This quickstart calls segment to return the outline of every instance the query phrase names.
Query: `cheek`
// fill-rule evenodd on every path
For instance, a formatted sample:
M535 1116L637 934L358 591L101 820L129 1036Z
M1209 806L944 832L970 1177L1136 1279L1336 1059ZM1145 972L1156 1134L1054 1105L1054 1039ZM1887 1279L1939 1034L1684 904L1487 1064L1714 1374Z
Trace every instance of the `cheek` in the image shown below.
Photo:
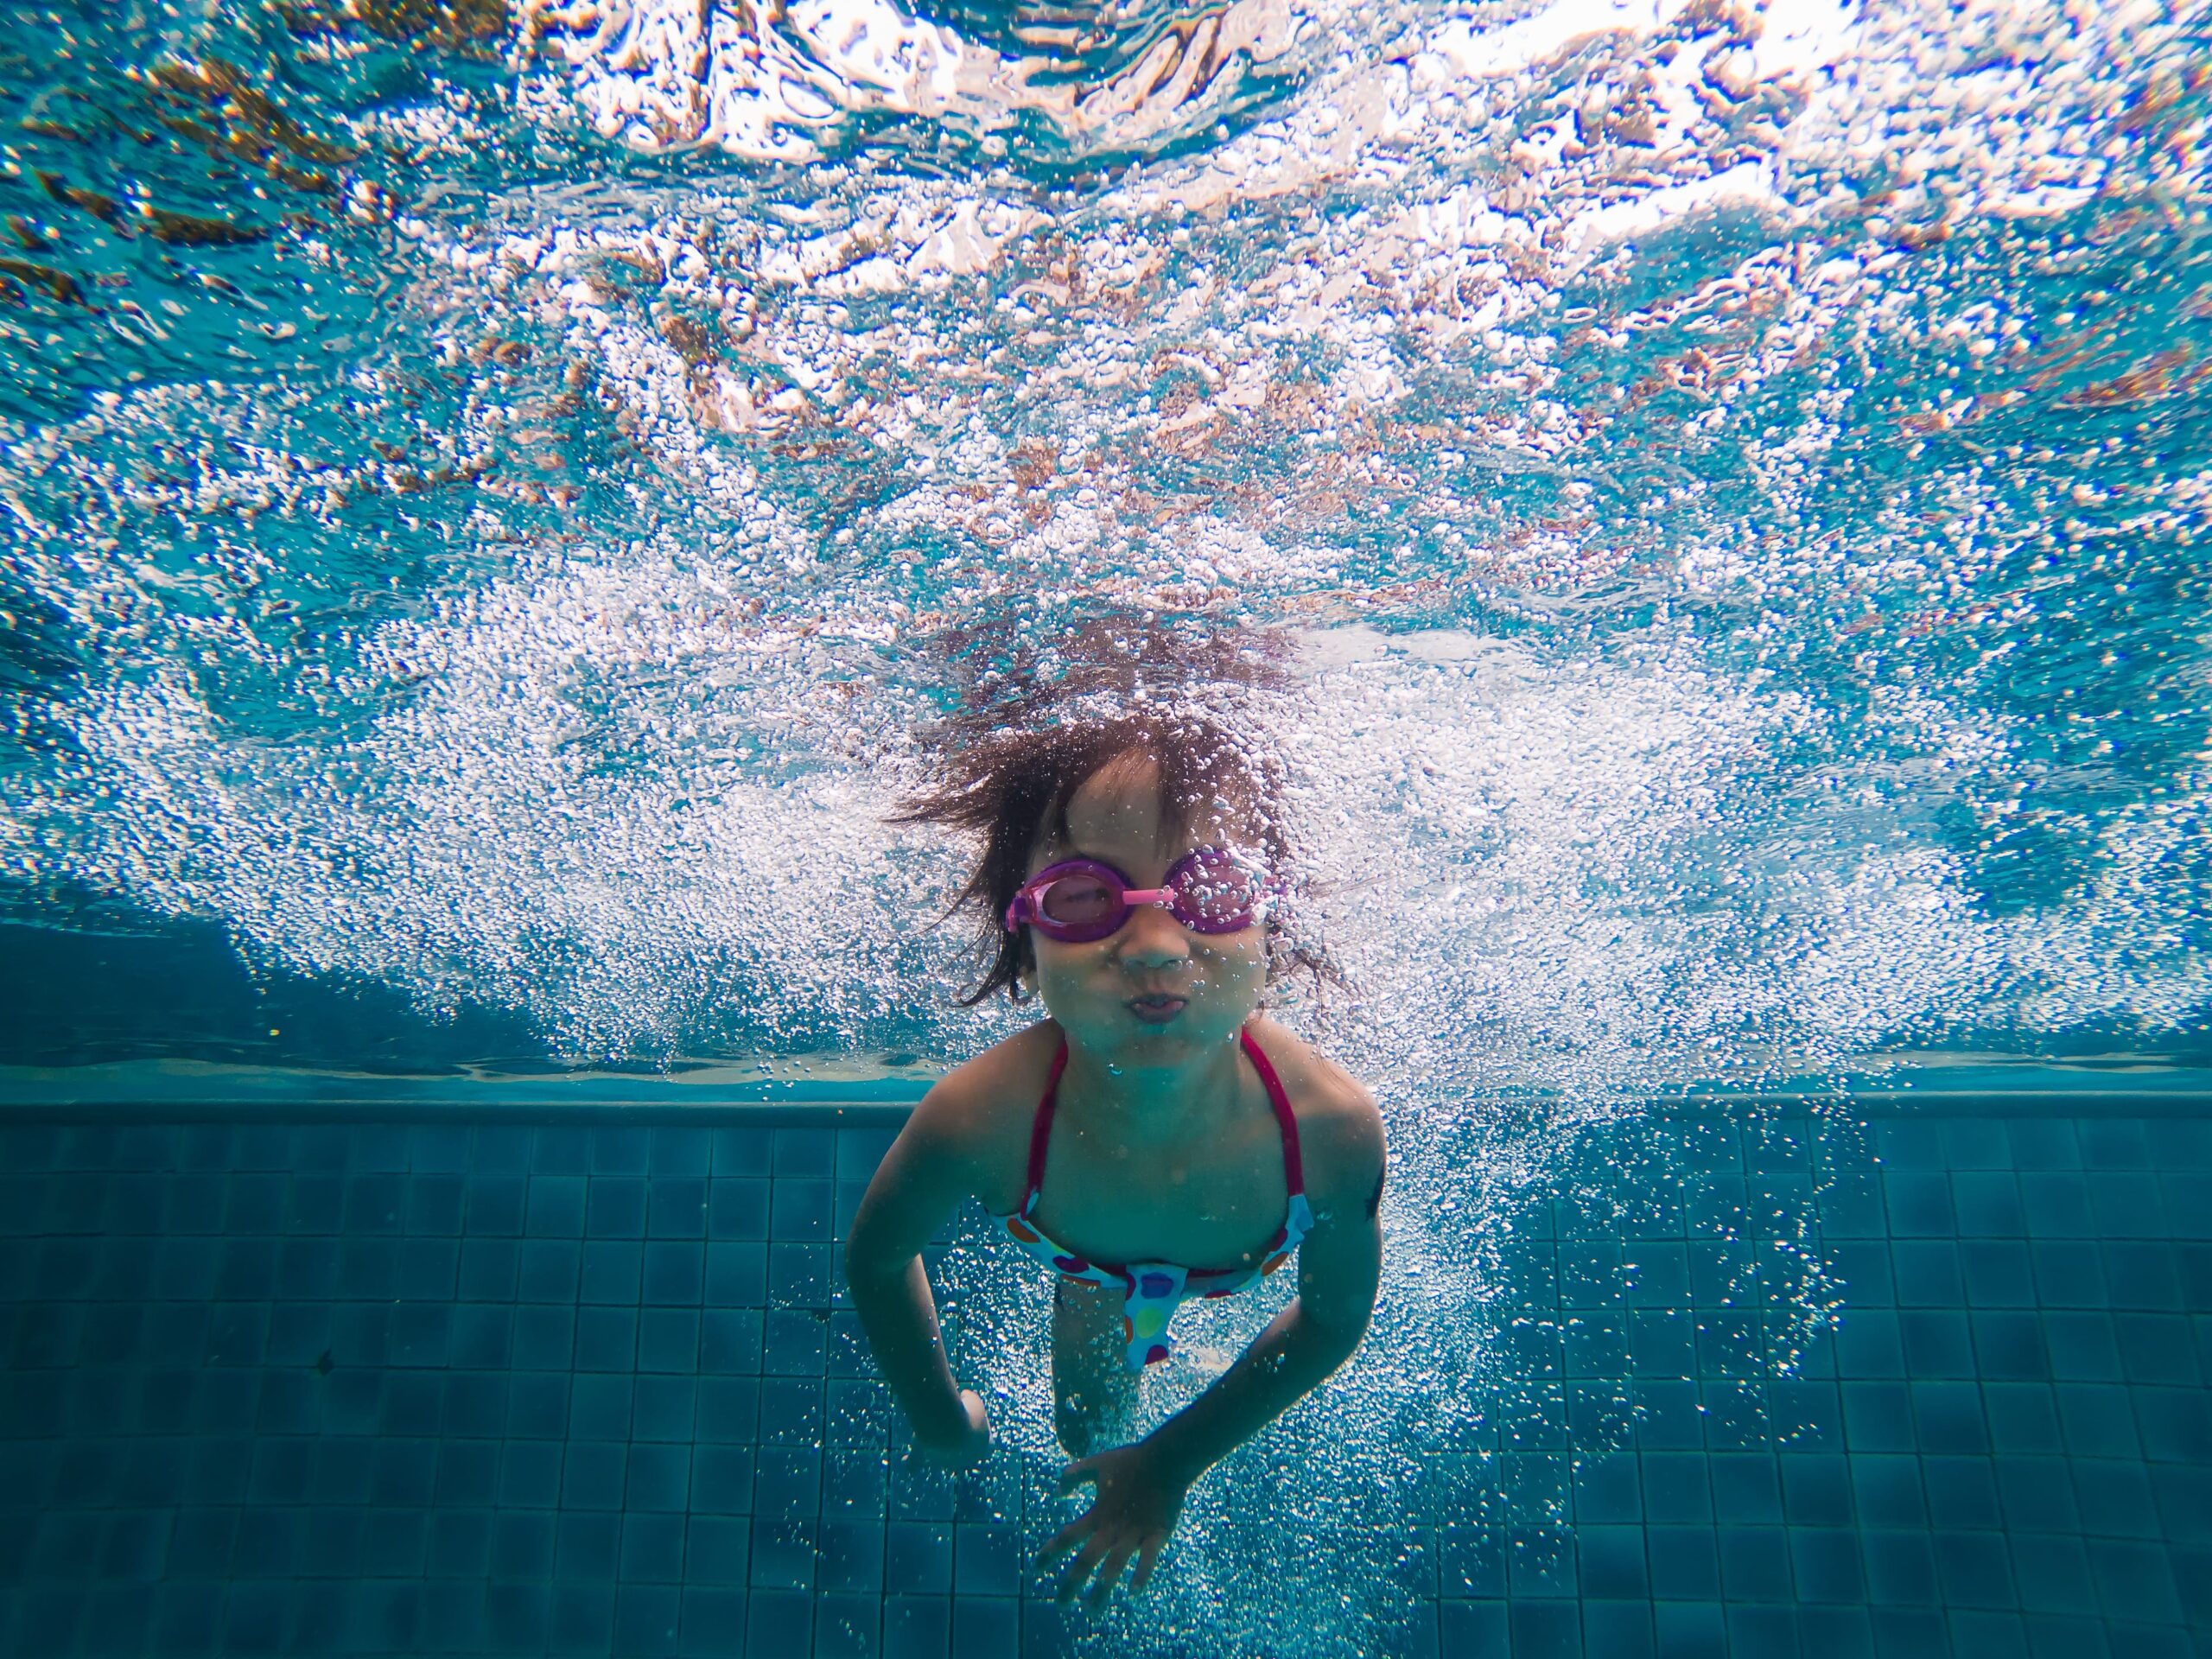
M1231 935L1194 938L1194 960L1200 969L1224 976L1240 976L1246 972L1263 972L1265 965L1265 931L1255 928Z
M1103 955L1096 947L1070 945L1039 939L1032 945L1035 976L1039 984L1064 984L1079 982L1096 969Z

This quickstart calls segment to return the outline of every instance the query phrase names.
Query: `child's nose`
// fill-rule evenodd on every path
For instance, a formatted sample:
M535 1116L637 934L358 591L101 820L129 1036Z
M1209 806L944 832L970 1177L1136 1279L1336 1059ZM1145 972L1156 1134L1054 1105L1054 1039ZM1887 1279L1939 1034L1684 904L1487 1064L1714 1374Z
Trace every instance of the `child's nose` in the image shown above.
M1127 923L1118 955L1128 965L1148 968L1165 967L1184 960L1189 954L1188 941L1180 925L1160 906L1140 903Z

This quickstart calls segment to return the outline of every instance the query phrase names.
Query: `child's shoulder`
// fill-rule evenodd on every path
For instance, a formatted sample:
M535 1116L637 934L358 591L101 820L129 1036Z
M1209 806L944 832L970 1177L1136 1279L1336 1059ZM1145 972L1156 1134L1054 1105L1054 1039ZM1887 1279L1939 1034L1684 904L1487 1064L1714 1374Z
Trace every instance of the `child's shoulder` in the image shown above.
M943 1096L945 1110L989 1119L1002 1115L1011 1107L1020 1106L1025 1113L1037 1104L1061 1040L1057 1025L1043 1020L995 1044L946 1072L929 1091L931 1102Z
M960 1064L937 1080L913 1113L912 1122L938 1144L988 1164L999 1161L995 1156L1011 1144L1024 1145L1058 1043L1058 1029L1049 1021L1040 1021Z
M1381 1178L1386 1154L1383 1123L1376 1102L1366 1087L1287 1028L1264 1016L1253 1020L1249 1029L1279 1075L1296 1118L1308 1184L1319 1200L1345 1194L1365 1200Z

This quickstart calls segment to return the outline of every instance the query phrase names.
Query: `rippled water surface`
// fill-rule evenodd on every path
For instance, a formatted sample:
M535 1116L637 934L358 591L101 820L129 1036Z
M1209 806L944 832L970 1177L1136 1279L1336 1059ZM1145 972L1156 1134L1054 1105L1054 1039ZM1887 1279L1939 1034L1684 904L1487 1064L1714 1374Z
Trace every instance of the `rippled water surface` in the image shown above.
M1599 1093L1716 1075L1830 1070L1912 1049L2186 1051L2207 1000L2205 524L2211 333L2202 8L1694 3L1103 5L320 0L177 7L101 3L10 15L0 330L10 397L0 455L0 868L19 938L212 936L254 976L344 985L398 1017L481 1010L551 1063L829 1052L968 1052L1007 1018L948 1010L960 943L930 928L956 854L879 821L921 758L910 733L950 696L947 639L1042 640L1109 607L1300 632L1305 701L1274 717L1300 779L1316 928L1347 968L1351 990L1287 1010L1389 1090L1522 1081Z

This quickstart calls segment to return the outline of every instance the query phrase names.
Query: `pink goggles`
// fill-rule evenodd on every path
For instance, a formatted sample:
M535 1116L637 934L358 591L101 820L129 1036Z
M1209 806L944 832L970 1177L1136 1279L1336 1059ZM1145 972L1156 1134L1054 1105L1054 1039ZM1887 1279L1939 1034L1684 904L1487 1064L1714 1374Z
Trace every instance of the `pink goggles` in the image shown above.
M1051 864L1024 885L1007 908L1004 919L1008 932L1026 924L1058 942L1090 943L1118 931L1139 904L1161 905L1185 927L1197 933L1224 933L1255 925L1263 914L1269 893L1263 874L1249 859L1224 849L1207 847L1194 850L1169 868L1159 889L1137 889L1122 872L1099 861L1079 857Z

